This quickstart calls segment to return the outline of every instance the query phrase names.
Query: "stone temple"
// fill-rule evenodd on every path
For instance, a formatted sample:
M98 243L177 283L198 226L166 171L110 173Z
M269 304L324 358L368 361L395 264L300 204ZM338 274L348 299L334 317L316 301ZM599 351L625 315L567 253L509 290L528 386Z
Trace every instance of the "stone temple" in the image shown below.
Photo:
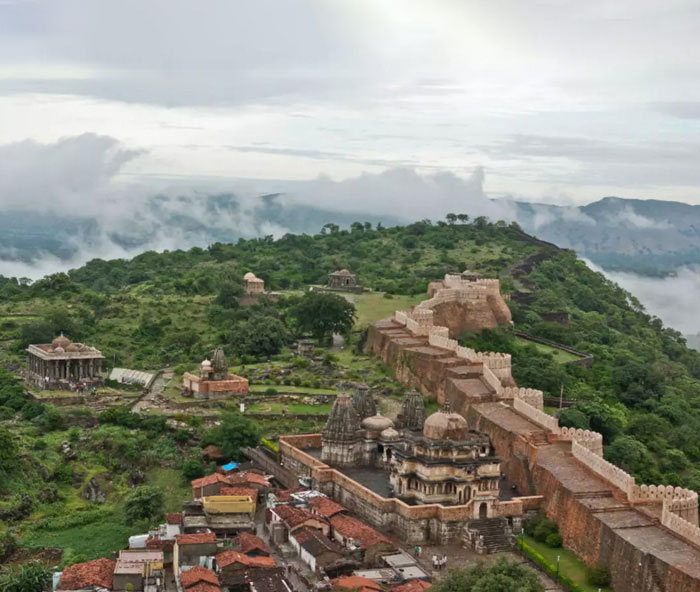
M449 405L426 418L415 410L416 400L420 398L420 406L424 409L422 398L414 393L407 395L402 407L402 414L411 418L400 431L396 429L392 420L378 413L368 387L361 385L351 399L346 395L338 395L322 433L321 448L321 460L333 466L342 467L375 467L385 472L388 491L394 496L413 504L462 504L474 499L480 500L476 511L484 518L493 514L489 509L499 498L500 460L494 456L488 436L469 430L464 416L449 411ZM367 405L368 398L372 403L373 415L358 413L357 405Z
M27 384L36 388L54 390L69 390L72 384L80 383L88 387L102 385L104 380L100 373L102 360L105 358L99 350L81 343L74 343L62 334L49 344L32 344L27 348L28 356L28 371L26 377Z
M200 399L223 399L230 396L249 393L249 384L247 379L228 372L226 357L223 348L219 347L215 351L210 362L207 358L201 364L198 376L189 372L183 373L183 390L185 394Z

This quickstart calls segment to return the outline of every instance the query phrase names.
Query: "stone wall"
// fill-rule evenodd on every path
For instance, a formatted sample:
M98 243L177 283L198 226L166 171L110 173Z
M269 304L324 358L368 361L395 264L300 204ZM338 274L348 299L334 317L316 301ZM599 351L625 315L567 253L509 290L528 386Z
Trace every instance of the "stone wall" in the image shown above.
M501 394L501 398L507 401L511 401L516 398L522 399L526 403L539 410L542 411L544 406L544 401L543 392L537 389L514 387L505 387Z
M561 427L559 433L559 439L563 441L575 441L597 455L601 457L603 456L603 438L601 434L593 431L573 428Z
M530 405L521 398L515 398L513 401L513 407L516 411L543 428L554 434L559 434L560 430L557 419Z

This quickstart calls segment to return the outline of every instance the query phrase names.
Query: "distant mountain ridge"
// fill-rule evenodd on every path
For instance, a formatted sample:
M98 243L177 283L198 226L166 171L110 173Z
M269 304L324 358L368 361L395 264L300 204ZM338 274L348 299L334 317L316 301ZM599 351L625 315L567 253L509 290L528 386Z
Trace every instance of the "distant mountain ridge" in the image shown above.
M395 225L401 222L401 217L342 212L328 208L297 204L279 194L264 195L254 200L243 200L231 193L202 196L155 196L147 200L135 211L118 219L72 214L60 215L40 214L17 209L0 212L0 260L30 263L50 256L62 261L79 263L93 257L129 257L146 250L181 249L268 235L279 236L287 232L315 234L329 222L345 227L356 221ZM525 231L562 247L574 249L581 256L610 271L624 271L653 276L665 276L684 266L700 265L700 207L678 202L607 197L584 206L562 206L524 202L504 203ZM443 218L444 212L435 212L433 219ZM465 204L463 211L470 213L469 204Z
M562 206L516 202L517 220L526 231L560 246L576 250L578 254L589 259L606 270L625 271L646 275L666 275L683 266L690 265L700 265L700 206L674 202L607 197L585 206Z

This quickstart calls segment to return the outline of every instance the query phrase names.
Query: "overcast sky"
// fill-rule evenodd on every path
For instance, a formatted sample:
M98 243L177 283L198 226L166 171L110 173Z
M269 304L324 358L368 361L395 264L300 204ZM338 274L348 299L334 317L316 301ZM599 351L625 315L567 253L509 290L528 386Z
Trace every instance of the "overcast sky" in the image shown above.
M420 176L454 189L463 177L465 191L494 197L505 196L556 203L585 203L607 195L681 200L700 204L700 2L696 0L477 0L253 0L0 0L0 170L7 178L0 204L18 200L17 178L32 177L30 202L53 201L44 188L62 183L76 194L96 183L180 183L202 188L239 179L268 180L260 186L284 188L284 181L323 178L323 188L349 178L393 180L382 173L398 167L415 169ZM387 182L384 210L399 201ZM90 140L68 139L88 133Z

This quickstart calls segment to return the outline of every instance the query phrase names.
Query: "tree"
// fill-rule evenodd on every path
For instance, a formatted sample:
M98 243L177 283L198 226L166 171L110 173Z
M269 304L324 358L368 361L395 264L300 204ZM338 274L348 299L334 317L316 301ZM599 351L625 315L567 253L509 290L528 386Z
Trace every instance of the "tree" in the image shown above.
M446 216L446 219L450 225L454 225L458 218L456 214L452 213L448 213Z
M204 432L201 443L202 447L213 445L217 446L222 452L225 458L229 460L238 460L240 457L240 449L244 447L255 446L260 442L260 433L257 425L247 418L236 412L227 412L222 415L222 420L220 424L211 428Z
M51 578L51 571L37 560L32 562L15 568L5 568L0 573L0 590L3 592L42 592L49 586Z
M430 588L431 592L544 592L544 588L537 574L532 570L517 563L502 559L488 567L481 563L473 567L466 569L461 568L452 570Z
M214 299L215 304L224 308L236 308L238 305L238 299L243 293L243 288L240 283L232 281L226 281L221 284L215 300Z
M465 214L459 214L458 213L457 218L462 224L464 224L469 221L469 216Z
M564 427L580 429L590 429L590 426L588 418L583 412L575 408L571 407L572 408L566 408L561 411L559 415L559 424Z
M204 467L202 463L199 459L193 458L184 460L182 467L182 471L185 478L189 480L193 480L204 476L205 472Z
M137 488L127 495L125 506L126 519L130 525L142 520L152 520L161 517L163 513L164 497L162 490L158 488L149 486L143 486Z
M246 321L237 326L230 339L233 346L239 355L247 355L268 357L278 353L289 340L287 328L278 318L261 314L254 314Z
M355 306L340 295L319 292L307 292L291 310L291 314L296 320L298 326L301 331L310 333L322 343L329 341L334 333L343 334L348 334L353 327L356 316Z

